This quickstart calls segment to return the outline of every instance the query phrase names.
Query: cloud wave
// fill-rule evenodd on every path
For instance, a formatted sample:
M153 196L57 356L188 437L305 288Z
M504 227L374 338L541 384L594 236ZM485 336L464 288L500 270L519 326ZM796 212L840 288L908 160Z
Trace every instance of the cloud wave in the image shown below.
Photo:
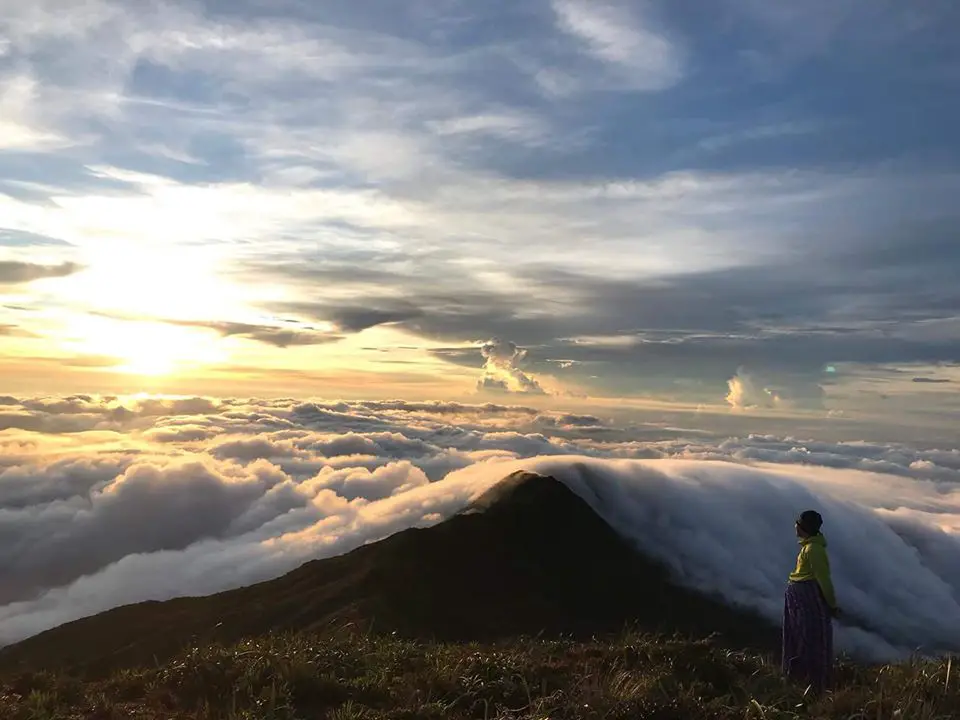
M559 477L641 549L666 563L680 582L752 608L776 622L780 614L783 586L796 552L791 520L800 509L816 506L824 515L839 598L848 616L837 632L841 649L873 658L897 657L918 648L931 652L960 650L960 452L876 443L807 442L762 435L723 439L664 425L641 428L595 416L543 411L522 406L392 402L313 402L191 398L126 400L82 395L58 398L2 398L8 428L0 434L0 641L10 643L60 623L130 602L213 592L275 577L311 559L335 555L408 527L432 525L451 515L512 470L524 468Z

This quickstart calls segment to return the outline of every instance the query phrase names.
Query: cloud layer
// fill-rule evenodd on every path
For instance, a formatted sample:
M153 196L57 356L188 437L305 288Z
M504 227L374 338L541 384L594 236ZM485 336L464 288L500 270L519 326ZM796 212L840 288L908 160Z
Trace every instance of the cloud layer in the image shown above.
M479 344L494 336L528 349L523 372L528 379L553 368L557 387L598 396L653 395L669 401L720 404L740 366L790 406L891 415L884 393L921 412L933 395L887 372L906 368L913 376L951 374L960 349L956 196L959 190L956 10L945 2L906 4L841 0L780 9L756 0L718 0L705 7L661 0L534 0L518 3L327 3L184 0L0 2L0 320L10 358L0 358L0 370L41 392L55 386L23 370L42 360L58 388L138 391L116 368L78 366L122 354L116 338L137 335L148 356L182 346L203 347L199 368L224 381L214 392L266 394L281 370L301 395L318 390L302 374L322 367L331 379L322 390L370 385L371 375L398 392L432 379L422 398L471 393L479 378L457 375L454 356L434 350L472 348L471 366L481 363ZM502 368L479 379L488 390L524 381ZM211 392L181 375L163 391ZM396 346L419 349L420 357L396 359Z
M781 608L783 585L796 553L791 520L801 508L816 507L824 514L839 598L849 618L838 632L844 650L886 658L920 647L928 651L960 649L960 493L960 453L863 442L804 442L767 435L723 439L666 425L625 426L605 417L541 411L521 406L406 402L322 403L193 398L128 400L75 395L55 398L3 398L0 440L0 642L10 643L56 624L125 603L216 591L277 576L310 559L335 555L407 527L438 523L515 468L525 468L560 477L640 549L663 560L681 582L754 608L776 622Z

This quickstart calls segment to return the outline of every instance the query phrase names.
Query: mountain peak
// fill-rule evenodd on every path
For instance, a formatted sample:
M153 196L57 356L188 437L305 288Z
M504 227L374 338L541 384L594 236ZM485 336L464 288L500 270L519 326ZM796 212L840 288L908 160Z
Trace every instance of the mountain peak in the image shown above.
M551 513L584 502L563 483L553 477L524 470L520 470L509 475L474 500L461 514L467 515L481 513L526 513L530 512Z
M716 632L742 643L773 645L776 633L762 620L672 584L664 567L635 551L582 499L556 478L523 471L514 473L480 496L464 512L431 527L404 531L337 557L312 561L277 579L209 596L130 605L73 622L0 650L0 669L39 667L95 674L169 658L191 642L232 642L280 631L333 633L348 625L366 632L390 632L417 639L488 641L525 635L590 635L619 631L630 625L649 630L705 635Z

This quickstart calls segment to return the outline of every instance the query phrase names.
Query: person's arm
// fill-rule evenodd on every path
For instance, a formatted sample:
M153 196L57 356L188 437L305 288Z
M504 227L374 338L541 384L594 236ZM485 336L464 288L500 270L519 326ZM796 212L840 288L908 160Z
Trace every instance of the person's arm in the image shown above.
M830 608L836 610L837 604L830 571L829 560L825 550L821 547L810 546L808 549L808 559L814 575Z

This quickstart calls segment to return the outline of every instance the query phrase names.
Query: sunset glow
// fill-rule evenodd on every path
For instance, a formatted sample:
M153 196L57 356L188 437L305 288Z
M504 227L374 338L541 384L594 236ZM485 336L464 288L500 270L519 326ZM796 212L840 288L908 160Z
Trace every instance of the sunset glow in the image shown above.
M227 348L209 332L144 321L121 321L87 316L74 318L63 330L63 347L67 352L111 357L117 359L116 372L151 376L187 373L201 367L226 361L229 357Z
M283 7L162 0L145 11L111 0L75 7L1 2L0 90L0 380L8 389L384 397L606 406L642 404L699 412L820 418L838 431L854 417L935 427L960 409L955 388L960 303L955 292L958 168L946 71L935 53L893 73L887 66L911 47L952 48L936 14L842 4L826 16L814 9L787 12L729 0L700 17L668 3L546 1L521 9L492 8L362 11L346 7ZM945 122L899 122L895 107Z
M960 717L960 684L949 679L960 641L960 2L858 0L0 0L0 717L423 717L844 716L859 707L911 717ZM819 694L839 656L838 691Z

